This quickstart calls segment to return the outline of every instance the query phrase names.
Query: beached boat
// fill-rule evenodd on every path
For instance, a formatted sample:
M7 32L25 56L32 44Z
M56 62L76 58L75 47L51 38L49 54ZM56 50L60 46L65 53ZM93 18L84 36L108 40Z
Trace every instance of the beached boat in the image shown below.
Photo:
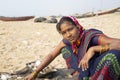
M5 21L24 21L34 18L34 16L28 16L16 17L8 17L0 16L0 20Z

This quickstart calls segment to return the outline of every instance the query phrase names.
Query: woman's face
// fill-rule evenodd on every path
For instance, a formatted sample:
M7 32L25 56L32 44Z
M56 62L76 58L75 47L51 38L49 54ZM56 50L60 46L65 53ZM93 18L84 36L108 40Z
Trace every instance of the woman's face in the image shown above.
M77 26L72 25L72 23L65 21L62 25L61 23L60 29L61 27L61 33L64 39L66 39L71 43L75 42L78 38L79 36L79 31Z

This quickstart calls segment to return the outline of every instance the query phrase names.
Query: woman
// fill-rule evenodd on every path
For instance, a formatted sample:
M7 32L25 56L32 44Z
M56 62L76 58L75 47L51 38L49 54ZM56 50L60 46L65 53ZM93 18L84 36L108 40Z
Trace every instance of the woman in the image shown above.
M25 78L25 80L34 80L38 73L43 69L52 61L62 52L63 56L63 57L66 61L68 68L68 69L72 69L76 70L70 75L74 75L73 76L77 74L79 75L78 80L118 80L120 76L120 39L111 38L105 35L100 31L95 29L84 30L83 28L74 17L70 16L65 16L63 17L62 17L56 26L57 30L63 37L63 39L58 45L43 61L38 67L38 68Z

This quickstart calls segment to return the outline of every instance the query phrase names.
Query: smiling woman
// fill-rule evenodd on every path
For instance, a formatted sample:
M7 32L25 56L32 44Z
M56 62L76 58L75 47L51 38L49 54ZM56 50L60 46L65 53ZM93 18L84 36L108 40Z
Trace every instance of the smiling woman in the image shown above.
M56 28L59 33L62 34L63 38L60 42L52 52L48 54L37 68L36 70L35 70L29 75L25 77L25 80L34 80L37 76L37 74L41 71L49 64L61 53L63 54L63 58L65 59L68 69L73 69L74 71L70 74L74 77L77 76L77 78L75 79L82 80L119 80L120 78L120 39L112 38L109 37L102 33L102 31L94 29L91 29L85 30L74 17L70 16L63 16L57 24Z
M61 27L61 31L59 31L63 36L63 38L67 38L71 43L76 41L79 36L78 34L79 32L77 28L73 25L69 23L67 21L63 23L62 23ZM72 35L71 36L71 34L72 34Z

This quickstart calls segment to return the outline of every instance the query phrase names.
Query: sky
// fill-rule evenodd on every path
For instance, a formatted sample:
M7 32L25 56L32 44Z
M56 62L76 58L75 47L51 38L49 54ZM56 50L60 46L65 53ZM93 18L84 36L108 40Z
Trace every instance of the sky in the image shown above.
M113 8L120 7L120 0L0 0L0 16L46 16L57 15L55 16L60 15L69 15L79 13L77 14L82 14L87 12L91 12L93 11L95 12L99 10L107 10Z

